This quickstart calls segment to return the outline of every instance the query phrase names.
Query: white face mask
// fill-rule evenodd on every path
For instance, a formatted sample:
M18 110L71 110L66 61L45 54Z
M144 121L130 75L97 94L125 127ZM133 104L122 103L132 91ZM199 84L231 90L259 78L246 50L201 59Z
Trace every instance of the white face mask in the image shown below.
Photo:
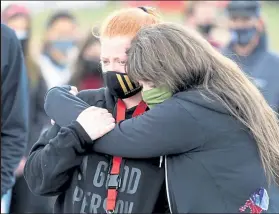
M15 33L18 39L21 40L25 39L29 36L28 35L27 31L15 31Z

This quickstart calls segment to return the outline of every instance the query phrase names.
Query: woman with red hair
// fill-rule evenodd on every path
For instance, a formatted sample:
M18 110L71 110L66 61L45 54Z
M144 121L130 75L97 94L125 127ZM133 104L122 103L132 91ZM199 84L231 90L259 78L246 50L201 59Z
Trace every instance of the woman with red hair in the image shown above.
M58 195L54 212L73 213L165 213L167 204L164 180L164 169L160 158L155 158L143 160L139 159L129 159L89 152L89 148L85 146L83 138L77 134L81 128L78 122L73 122L69 120L73 115L74 111L66 111L66 116L55 120L54 126L43 134L32 149L25 166L24 174L31 191L40 195ZM84 101L83 105L91 106L92 111L95 107L101 107L103 112L107 117L106 123L93 127L98 130L114 121L119 121L138 116L148 110L147 105L142 101L141 86L136 82L131 81L125 71L125 66L127 59L126 51L130 46L131 41L142 27L160 23L160 19L154 10L150 8L141 7L124 9L116 12L107 17L101 26L99 35L101 46L101 63L105 87L97 90L83 90L76 95ZM63 110L63 106L56 111ZM108 129L114 128L108 126Z

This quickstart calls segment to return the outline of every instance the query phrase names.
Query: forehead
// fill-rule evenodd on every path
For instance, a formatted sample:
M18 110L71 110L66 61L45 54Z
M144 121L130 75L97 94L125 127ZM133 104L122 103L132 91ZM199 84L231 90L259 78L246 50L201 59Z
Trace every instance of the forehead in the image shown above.
M61 35L70 33L76 29L76 23L75 23L71 20L67 18L60 18L56 20L49 29L49 31L53 33L53 34L57 34Z
M29 23L27 17L20 15L15 17L14 17L10 19L7 21L7 25L13 29L18 30L23 30L29 27Z
M101 39L101 56L104 57L116 57L126 55L126 52L127 50L130 46L131 42L131 38L125 37L114 37L112 38L105 38Z

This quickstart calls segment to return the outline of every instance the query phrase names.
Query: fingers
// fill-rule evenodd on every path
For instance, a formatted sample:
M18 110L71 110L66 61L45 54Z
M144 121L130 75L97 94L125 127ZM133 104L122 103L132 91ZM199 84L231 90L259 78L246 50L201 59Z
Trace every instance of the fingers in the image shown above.
M100 108L96 108L98 109L93 110L101 114L111 114L110 115L112 114L108 113L108 110L106 109Z
M73 86L71 86L71 88L70 93L74 95L76 95L78 92L77 88Z
M109 118L105 118L104 121L104 122L106 125L113 124L115 123L115 119L110 117Z
M77 87L73 86L71 86L71 90L78 92Z
M115 123L112 123L108 125L101 130L100 129L99 138L103 136L114 129L115 127Z
M113 122L115 122L115 120L112 115L111 113L106 113L102 114L102 117L109 119L113 119Z

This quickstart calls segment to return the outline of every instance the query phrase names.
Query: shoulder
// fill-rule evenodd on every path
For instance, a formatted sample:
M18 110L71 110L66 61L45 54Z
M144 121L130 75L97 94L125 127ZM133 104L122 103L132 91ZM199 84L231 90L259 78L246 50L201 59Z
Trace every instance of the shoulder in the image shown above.
M3 48L3 50L16 51L20 45L20 44L16 36L14 31L10 28L7 26L3 24L1 24L1 48Z
M266 65L267 66L271 68L270 70L275 74L279 74L279 73L276 68L278 68L279 66L279 54L275 52L270 51L266 51L265 56L264 54L264 59L263 61Z
M185 120L185 118L193 117L192 116L187 106L188 102L184 100L182 100L178 97L174 95L170 98L152 108L147 112L144 114L146 114L151 118L158 118L156 119L162 118L162 120L167 121L175 121L175 123L180 123L185 125L184 123L185 121L189 122L190 120L189 119Z
M24 61L23 56L21 49L21 45L15 34L15 32L10 28L3 24L1 24L1 53L5 53L1 55L1 73L9 74L13 73L18 74L21 70L17 68L16 70L15 67L16 66L20 67Z
M1 24L1 37L9 39L15 39L16 37L16 36L13 30L4 24Z
M19 48L17 47L20 47L20 44L16 36L14 31L10 28L7 26L3 24L1 24L1 50L5 51L5 53L8 49L9 54L12 54L12 52L16 52Z
M279 64L279 53L270 51L271 52L267 52L267 54L272 61L275 61L273 62Z

